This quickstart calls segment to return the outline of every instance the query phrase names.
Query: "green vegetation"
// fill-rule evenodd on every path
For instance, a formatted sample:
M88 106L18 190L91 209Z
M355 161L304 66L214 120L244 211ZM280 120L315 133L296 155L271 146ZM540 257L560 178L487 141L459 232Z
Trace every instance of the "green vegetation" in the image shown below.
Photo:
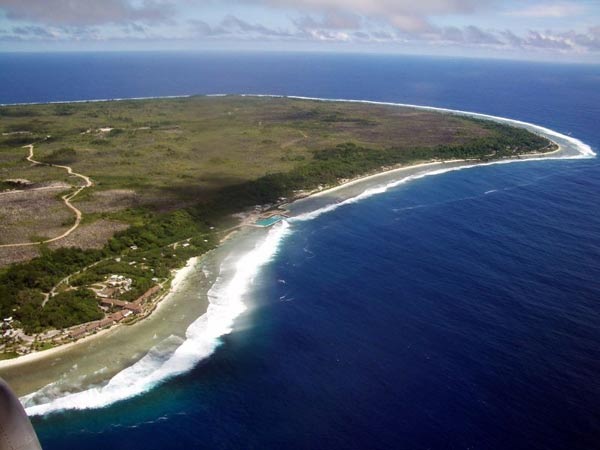
M38 115L32 109L25 107L11 107L9 108L0 108L0 117L32 117Z
M78 289L60 293L50 299L42 309L43 296L37 290L25 289L17 293L18 317L26 333L38 332L48 328L61 329L72 325L102 318L103 314L99 309L94 293L87 289Z
M19 356L19 354L13 351L8 351L10 352L4 352L0 353L0 360L4 360L11 359L15 358Z
M279 197L288 197L300 190L311 190L320 186L335 185L340 179L357 177L386 167L402 164L408 165L425 160L476 159L484 161L497 158L508 157L536 151L549 145L546 139L523 130L491 122L481 121L483 126L488 127L498 133L498 136L479 138L466 144L452 145L444 145L428 148L416 148L408 150L392 147L382 150L358 146L353 143L340 144L332 148L315 150L311 161L297 166L288 172L270 174L245 183L228 187L217 193L214 201L197 207L198 217L205 217L215 213L224 214L231 213L252 205L278 202Z
M88 289L77 289L59 293L55 296L49 299L43 310L43 314L36 314L37 311L32 311L32 316L21 321L27 325L26 331L39 331L48 328L62 329L77 324L100 319L103 317L103 313L99 310L97 300L94 292Z
M280 197L293 197L298 191L309 190L396 165L425 161L463 158L489 160L551 149L550 141L524 130L487 121L404 108L346 103L327 103L304 100L228 97L222 98L193 98L0 108L2 132L13 133L0 138L0 170L10 171L11 176L39 181L56 181L56 168L24 164L22 145L36 142L36 158L51 164L71 165L75 171L91 176L96 184L77 199L84 215L82 228L96 220L115 220L131 226L107 239L102 249L61 248L53 251L43 247L40 256L0 271L0 317L12 316L29 332L69 326L103 317L90 286L115 273L133 279L131 289L121 297L132 301L192 256L199 255L216 246L219 238L211 228L225 224L230 214L259 204L276 203ZM43 297L68 275L74 289L57 293L42 307ZM40 137L49 134L53 137L41 142Z
M48 164L53 164L66 165L74 163L77 159L77 155L75 149L71 147L63 147L53 151L49 154L43 157L41 161Z
M473 120L431 112L386 106L345 103L334 103L278 98L200 97L55 105L37 105L2 107L1 132L31 133L0 136L0 155L6 148L7 165L12 172L27 171L29 165L23 161L24 152L16 151L20 146L36 142L36 154L42 161L64 148L74 149L77 155L71 166L75 171L90 176L95 182L94 190L132 189L139 193L143 203L153 208L163 209L165 203L178 208L197 200L210 200L214 192L224 187L256 179L270 172L288 172L299 163L312 159L314 150L332 148L339 144L352 142L360 146L381 150L393 145L403 149L465 143L474 138L494 134Z
M83 289L56 294L42 309L43 293L48 292L62 279L89 266L89 268L73 277L73 285L82 287L103 280L110 274L117 273L133 278L133 289L123 296L123 300L134 300L155 284L151 278L168 278L171 270L179 267L190 257L204 253L216 245L216 239L204 224L198 222L187 211L177 211L157 217L144 226L135 226L115 235L103 250L83 250L75 248L66 248L53 251L45 250L41 256L28 262L14 265L0 274L0 317L12 316L22 324L26 331L40 331L49 327L62 328L95 319L101 312L96 301L81 308L76 303L85 297L74 296L73 292L88 291ZM189 239L188 246L174 249L170 246L176 242ZM123 255L120 262L115 261L116 255Z
M0 314L4 317L11 314L11 306L20 291L31 289L41 292L48 292L61 279L72 273L73 268L80 268L92 263L102 257L103 252L95 250L82 251L76 248L64 248L53 251L44 250L41 256L26 263L13 265L0 275Z

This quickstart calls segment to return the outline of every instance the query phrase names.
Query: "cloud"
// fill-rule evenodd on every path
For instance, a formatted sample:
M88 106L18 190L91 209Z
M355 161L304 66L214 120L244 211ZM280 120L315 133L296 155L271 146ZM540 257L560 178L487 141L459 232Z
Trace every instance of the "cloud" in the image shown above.
M506 30L500 33L506 43L513 48L519 48L533 50L547 50L585 52L595 52L600 51L600 27L591 27L585 32L568 31L564 32L554 32L550 30L542 31L531 30L523 36L519 36L510 31Z
M107 41L111 40L159 42L181 41L194 42L273 42L310 44L315 42L374 44L390 49L417 48L451 48L483 51L534 52L549 54L588 53L600 54L600 26L575 30L534 29L518 33L511 29L478 27L476 23L477 13L493 10L503 4L498 0L224 0L201 0L210 5L207 9L187 9L192 5L198 6L200 0L0 0L0 17L3 12L9 25L0 31L0 40L19 42ZM504 13L504 20L514 21L514 17L551 17L550 23L557 23L551 18L572 16L586 11L582 4L564 1L557 3L541 3ZM236 8L241 2L245 8L253 8L269 19L268 23L258 19L246 20ZM458 27L455 15L462 16ZM222 6L220 10L222 15L214 14ZM224 14L234 10L236 14ZM184 14L193 10L193 15Z
M446 27L436 30L434 34L429 35L429 40L468 45L493 46L502 46L503 42L497 37L493 31L487 31L473 25L469 25L461 28L455 27Z
M494 32L485 31L475 26L471 25L464 28L465 42L472 44L498 45L503 43L492 33Z
M351 15L362 16L368 19L386 23L401 31L410 32L426 32L431 30L432 26L429 21L430 16L441 16L457 14L467 14L487 8L495 0L421 0L417 1L411 0L245 0L246 3L261 4L273 7L291 9L305 12L321 14L343 13Z
M71 25L75 26L96 25L115 23L125 23L133 21L139 21L149 23L164 22L174 14L174 4L152 0L144 0L135 7L129 0L6 0L0 0L0 10L4 11L7 18L13 20L22 20L49 25Z
M66 26L51 26L51 27L31 25L24 26L16 26L12 28L10 34L5 33L1 40L11 40L23 42L80 41L90 41L102 39L102 33L96 27L86 26L82 27Z
M522 43L523 43L522 39L511 31L509 30L504 30L499 33L505 41L510 47L522 47Z
M209 24L201 20L193 19L188 21L192 32L197 35L202 36L209 36L214 34L215 32Z
M584 5L575 3L552 3L550 4L539 4L530 6L526 8L516 10L507 12L507 15L523 17L538 18L562 18L575 16L583 14L586 9Z
M547 32L546 33L537 31L530 31L526 37L523 40L525 46L541 49L560 50L568 50L573 48L572 42L559 35L555 35Z
M245 0L254 3L258 2L276 7L283 7L301 10L326 11L344 11L368 15L390 16L399 15L442 15L474 12L486 4L491 3L491 0L421 0L417 2L410 0Z
M306 15L299 19L292 21L299 29L305 30L310 29L322 29L355 30L360 29L362 25L362 21L360 17L354 14L343 12L337 12L329 11L320 18L316 19L312 16Z
M228 15L223 20L220 25L222 29L232 32L236 32L241 34L265 36L285 37L290 35L290 32L269 28L260 24L253 24L245 21L233 15Z
M250 23L241 19L236 16L229 14L216 26L210 26L207 22L199 20L192 20L188 21L192 31L198 37L204 36L207 37L213 37L224 36L242 38L285 38L294 37L290 31L270 28L263 25Z
M29 36L31 37L51 39L55 37L55 34L51 33L47 28L39 26L21 26L12 28L12 33L23 38Z

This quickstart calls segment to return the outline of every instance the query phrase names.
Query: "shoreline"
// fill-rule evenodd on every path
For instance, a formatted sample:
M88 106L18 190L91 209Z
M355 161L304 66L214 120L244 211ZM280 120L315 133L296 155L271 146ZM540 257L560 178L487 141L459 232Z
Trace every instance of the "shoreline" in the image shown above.
M501 159L487 162L479 162L475 159L459 159L423 162L405 166L395 167L364 175L348 180L337 185L309 192L294 199L288 203L276 206L290 205L300 201L327 195L363 183L387 176L391 176L403 172L440 165L449 165L459 163L473 163L472 166L480 166L531 159L539 159L559 152L563 150L561 146L553 141L559 148L550 152L530 155L526 157ZM134 326L139 322L129 325L119 323L90 335L81 338L76 341L64 344L48 349L34 352L11 359L0 360L0 370L11 368L32 362L48 359L61 354L76 346L104 337L108 334L124 326ZM178 285L185 279L203 254L189 259L184 266L174 271L169 290L162 295L162 299L158 300L153 310L148 316L149 317L161 308L169 299L177 289ZM234 236L242 229L249 225L243 221L218 241L220 246Z
M383 170L347 180L340 184L323 189L305 193L285 205L295 205L313 201L337 192L351 191L353 187L362 187L364 192L365 185L376 180L387 178L396 183L428 174L440 173L438 169L445 171L478 166L525 161L551 159L561 159L592 156L581 149L580 145L590 148L577 140L557 133L559 137L572 147L567 149L554 139L545 136L558 146L558 149L544 153L524 155L513 158L500 159L491 161L469 160L470 159L421 162L412 165L387 168ZM46 360L63 353L67 353L74 348L91 341L100 342L109 337L110 332L123 328L117 325L75 342L16 358L0 361L0 370ZM243 220L238 226L227 232L218 247L223 254L227 252L223 249L224 245L236 241L230 245L235 247L237 241L244 241L246 228ZM197 267L199 258L204 258L207 254L198 257L194 257L187 261L185 266L174 272L172 283L177 279L177 284L184 282L189 278L193 268ZM154 317L157 311L164 308L177 287L172 285L169 291L162 300L158 302L154 312L148 317ZM207 315L212 306L209 301L204 311L196 320ZM216 284L216 279L208 288L206 293L210 298L210 292ZM146 345L146 352L152 348L155 343L151 342ZM356 194L350 193L343 201L354 198ZM578 148L574 154L569 154L568 150L574 150L573 146ZM216 265L221 265L226 258L224 256ZM403 172L409 172L405 175L400 177L396 175ZM540 129L545 129L532 124L527 125ZM301 214L293 213L292 220ZM191 259L196 259L195 263L190 263ZM148 318L138 323L145 323ZM237 239L241 233L243 236ZM236 239L230 239L233 235Z
M502 161L517 161L524 158L509 158L507 159L476 163L477 159L459 159L424 162L406 166L394 167L350 179L335 186L309 192L294 199L290 202L275 206L276 208L299 201L326 195L365 182L386 176L390 176L401 172L439 165L473 162L477 166L498 163ZM141 322L137 321L130 325L119 323L90 335L85 336L75 341L44 350L35 351L31 353L8 359L0 360L0 370L55 356L73 347L101 337L123 326L133 326ZM171 297L179 284L184 280L194 266L203 255L199 255L188 259L183 267L174 270L169 290L161 295L151 313L142 319L142 321L160 309L163 304ZM245 227L250 225L243 219L240 224L228 231L226 235L219 240L220 246ZM555 143L559 148L550 152L530 155L528 159L544 157L562 151L561 145Z
M118 323L92 334L83 337L73 342L63 344L44 350L36 351L10 359L0 360L0 370L12 368L25 364L36 362L58 356L74 347L82 345L106 336L108 334L115 331L120 328L125 326L132 327L142 322L138 321L129 325ZM175 270L170 281L169 290L162 294L152 311L145 319L158 311L161 306L171 298L181 284L186 278L197 263L202 255L190 258L183 267Z
M325 196L340 190L346 189L357 184L391 175L405 171L429 167L437 165L450 165L458 163L472 163L468 166L483 166L506 163L539 159L539 160L552 159L551 155L555 155L564 150L562 146L554 141L552 141L558 148L549 152L541 153L537 153L523 154L516 157L484 161L477 159L466 159L438 160L423 162L419 162L412 165L404 166L395 166L383 170L349 179L335 186L327 187L320 190L315 190L308 193L280 206L291 205L301 200L306 200L314 197ZM556 159L566 159L560 156ZM466 166L457 166L460 167L468 167Z

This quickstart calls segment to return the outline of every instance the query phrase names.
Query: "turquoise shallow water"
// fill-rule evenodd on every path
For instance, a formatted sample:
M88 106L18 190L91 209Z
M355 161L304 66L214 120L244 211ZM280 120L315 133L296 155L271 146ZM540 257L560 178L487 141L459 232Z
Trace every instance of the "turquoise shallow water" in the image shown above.
M281 216L277 216L277 215L265 219L261 219L255 222L257 226L268 227L277 223L281 221L284 218Z
M96 410L61 412L33 419L45 448L257 448L373 448L523 448L558 449L595 448L599 439L600 299L600 167L596 159L563 161L541 161L475 168L421 179L306 221L293 222L275 257L255 278L247 311L237 318L234 329L212 356L192 369L143 395ZM599 67L409 58L306 55L187 56L118 56L48 55L47 79L41 80L28 73L23 83L35 86L25 94L10 88L10 75L27 66L27 57L6 57L4 99L96 98L201 92L262 92L419 103L481 112L534 122L577 137L599 149L600 75ZM92 63L99 72L63 91L53 89L60 72ZM140 83L125 82L124 73L140 74Z

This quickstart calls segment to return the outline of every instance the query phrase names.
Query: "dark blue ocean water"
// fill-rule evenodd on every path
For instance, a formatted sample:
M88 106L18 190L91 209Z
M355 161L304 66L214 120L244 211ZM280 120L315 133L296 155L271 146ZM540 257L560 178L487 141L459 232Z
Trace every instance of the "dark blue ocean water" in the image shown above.
M594 449L600 446L600 162L594 160L542 161L483 167L420 179L359 203L343 206L314 220L292 224L294 230L256 282L254 303L214 355L191 371L142 396L100 410L60 413L33 420L45 448L128 449L206 448L211 449L448 449ZM138 54L67 55L0 55L0 103L225 92L269 93L395 101L470 110L531 121L574 136L600 149L600 67L374 56Z

